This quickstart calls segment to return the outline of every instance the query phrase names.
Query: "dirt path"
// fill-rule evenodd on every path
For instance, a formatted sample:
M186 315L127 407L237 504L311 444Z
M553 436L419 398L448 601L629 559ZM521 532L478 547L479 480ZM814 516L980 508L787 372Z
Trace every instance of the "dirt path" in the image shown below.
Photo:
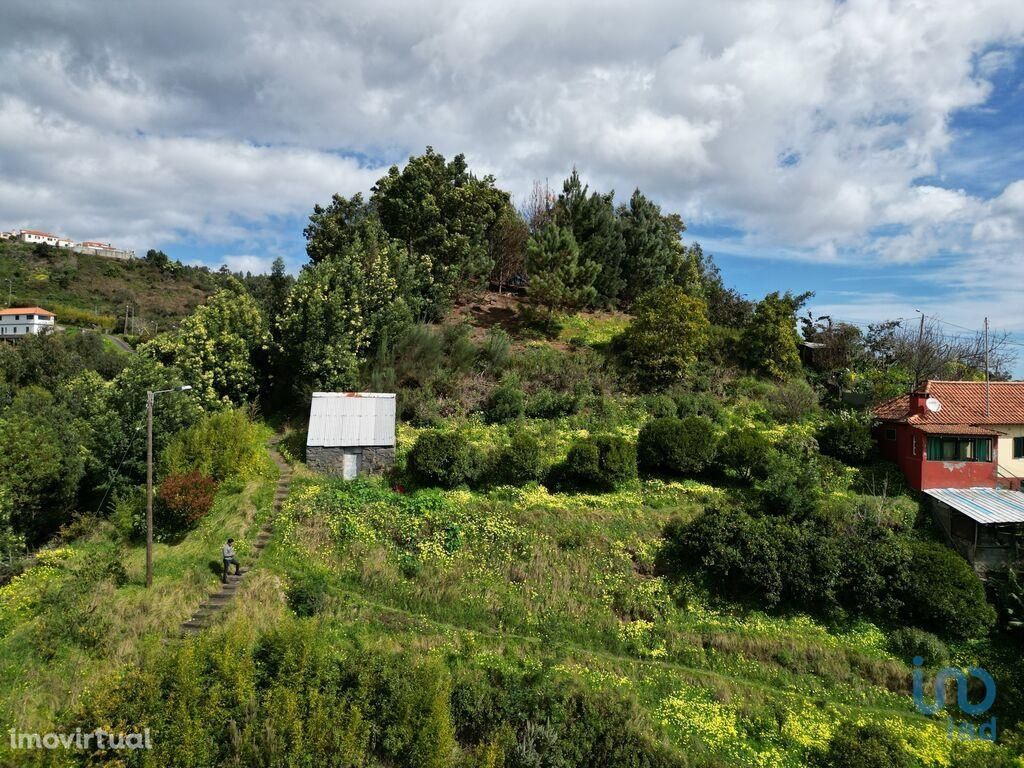
M196 633L211 625L219 612L231 602L241 582L253 567L271 537L273 521L289 491L291 480L291 467L274 447L281 437L277 436L269 444L268 449L270 454L280 471L273 504L273 513L270 520L263 525L253 545L249 560L240 575L229 575L227 581L202 602L192 617L181 625L181 632L185 635Z

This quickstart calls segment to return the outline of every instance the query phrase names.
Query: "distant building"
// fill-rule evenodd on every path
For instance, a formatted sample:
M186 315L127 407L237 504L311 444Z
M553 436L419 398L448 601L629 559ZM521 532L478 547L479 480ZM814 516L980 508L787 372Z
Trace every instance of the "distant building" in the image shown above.
M10 240L15 237L15 233L7 231L0 231L0 240Z
M131 260L135 258L135 252L131 250L117 248L108 243L104 243L96 241L84 241L73 246L74 251L82 254L93 255L121 260Z
M55 316L47 310L37 307L17 307L0 310L0 338L8 339L21 337L30 334L46 333L53 330L55 326Z
M74 245L74 241L50 233L34 230L21 230L14 233L16 239L22 242L30 244L44 244L61 248L70 248Z
M395 463L395 447L396 396L392 393L332 393L316 392L312 397L306 451L307 465L316 471L351 479L360 475L387 472Z

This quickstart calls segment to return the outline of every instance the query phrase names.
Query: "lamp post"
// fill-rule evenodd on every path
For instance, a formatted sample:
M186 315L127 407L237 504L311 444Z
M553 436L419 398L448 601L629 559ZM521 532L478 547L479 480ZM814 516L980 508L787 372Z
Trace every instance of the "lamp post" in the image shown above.
M153 578L153 416L155 396L164 393L187 391L193 389L188 384L174 388L154 391L147 391L147 497L146 520L146 588L152 587Z

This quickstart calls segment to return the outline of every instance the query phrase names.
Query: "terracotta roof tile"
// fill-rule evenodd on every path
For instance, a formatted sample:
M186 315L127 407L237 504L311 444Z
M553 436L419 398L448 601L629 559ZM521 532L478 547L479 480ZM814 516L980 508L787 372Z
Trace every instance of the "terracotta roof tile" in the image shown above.
M23 314L34 314L43 315L49 317L54 317L53 313L39 307L15 307L12 308L0 310L0 316L5 316Z
M986 416L986 384L982 381L929 381L918 390L939 401L941 408L938 412L926 411L920 414L911 414L911 395L904 395L885 402L876 407L873 412L875 417L884 421L897 421L923 425L995 425L1024 424L1024 381L991 382L989 408Z

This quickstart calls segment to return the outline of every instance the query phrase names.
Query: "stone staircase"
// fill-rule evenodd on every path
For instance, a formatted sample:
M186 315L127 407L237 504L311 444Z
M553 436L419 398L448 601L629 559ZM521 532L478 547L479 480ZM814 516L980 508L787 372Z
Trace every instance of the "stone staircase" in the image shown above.
M219 612L231 602L242 581L255 564L271 536L273 522L290 490L291 476L291 467L274 447L280 438L276 437L269 444L269 452L280 471L273 504L273 513L270 520L261 528L253 544L251 553L248 558L247 567L243 567L240 574L228 576L228 580L212 593L200 605L192 617L181 625L181 633L185 635L194 634L211 625Z

